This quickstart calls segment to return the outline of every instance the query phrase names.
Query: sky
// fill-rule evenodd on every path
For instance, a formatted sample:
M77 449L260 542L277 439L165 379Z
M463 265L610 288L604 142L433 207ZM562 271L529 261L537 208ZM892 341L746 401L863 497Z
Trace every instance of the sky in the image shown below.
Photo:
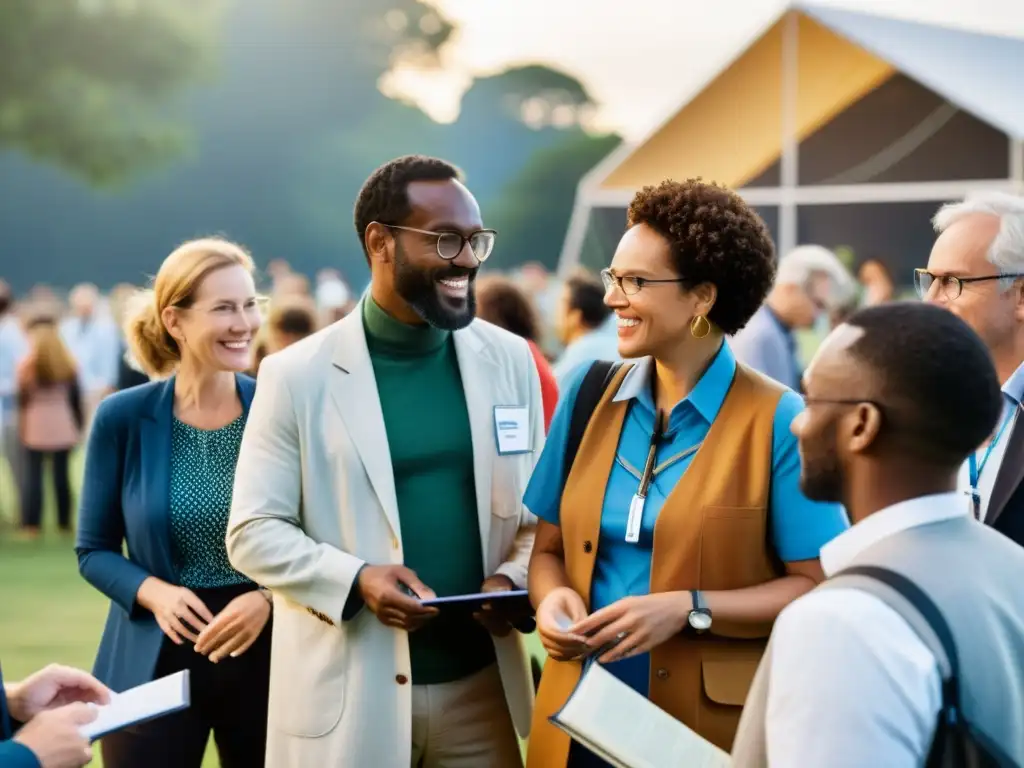
M596 128L619 131L628 139L638 139L670 110L686 101L760 34L787 4L779 0L534 0L427 0L460 27L443 52L443 68L432 72L400 67L381 82L383 92L413 101L436 120L447 122L457 118L460 99L476 75L489 75L515 64L538 63L553 65L580 79L600 106ZM1017 0L816 0L816 4L983 31L1024 36L1024 3Z

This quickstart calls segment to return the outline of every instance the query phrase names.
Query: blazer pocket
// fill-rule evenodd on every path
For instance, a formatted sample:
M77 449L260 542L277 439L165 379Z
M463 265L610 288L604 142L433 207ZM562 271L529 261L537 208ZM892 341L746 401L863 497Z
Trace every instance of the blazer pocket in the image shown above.
M491 515L495 517L505 519L518 517L522 508L522 492L519 477L523 459L522 455L495 456L492 473Z
M344 677L347 666L347 646L343 630L329 625L307 612L304 607L297 606L275 611L272 651L271 683L269 709L271 723L290 735L311 738L321 737L331 732L340 721L345 701Z

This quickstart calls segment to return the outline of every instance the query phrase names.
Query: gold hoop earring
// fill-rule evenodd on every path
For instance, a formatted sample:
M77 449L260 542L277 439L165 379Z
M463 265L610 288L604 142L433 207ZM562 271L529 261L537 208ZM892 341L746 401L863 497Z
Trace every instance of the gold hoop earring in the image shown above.
M694 338L701 339L707 336L711 330L711 325L705 316L696 315L691 322L690 327L691 334Z

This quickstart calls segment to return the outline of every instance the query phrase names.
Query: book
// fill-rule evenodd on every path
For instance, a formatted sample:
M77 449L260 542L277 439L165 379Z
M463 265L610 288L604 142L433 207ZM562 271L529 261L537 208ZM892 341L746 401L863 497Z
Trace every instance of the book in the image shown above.
M663 768L670 765L691 768L729 768L731 761L729 754L705 739L615 677L596 661L590 661L585 666L578 684L563 707L549 719L552 723L616 768Z
M103 736L130 726L183 710L190 705L190 684L189 671L185 670L113 695L108 705L97 705L98 715L95 720L81 727L82 736L93 742Z

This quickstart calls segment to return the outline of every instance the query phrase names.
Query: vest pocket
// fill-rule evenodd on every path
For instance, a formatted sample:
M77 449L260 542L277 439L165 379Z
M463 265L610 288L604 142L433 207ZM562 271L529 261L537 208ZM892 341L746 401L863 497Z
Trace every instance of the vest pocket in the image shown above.
M698 732L710 741L726 751L731 751L743 706L757 670L758 661L742 653L732 658L704 658L701 663L703 699L697 715Z
M702 659L702 674L704 691L707 698L716 704L739 707L743 706L751 686L759 664L759 659L732 658L734 659Z
M700 541L699 589L707 591L737 589L761 584L774 578L767 555L766 526L766 516L764 507L733 507L708 505L704 507Z

